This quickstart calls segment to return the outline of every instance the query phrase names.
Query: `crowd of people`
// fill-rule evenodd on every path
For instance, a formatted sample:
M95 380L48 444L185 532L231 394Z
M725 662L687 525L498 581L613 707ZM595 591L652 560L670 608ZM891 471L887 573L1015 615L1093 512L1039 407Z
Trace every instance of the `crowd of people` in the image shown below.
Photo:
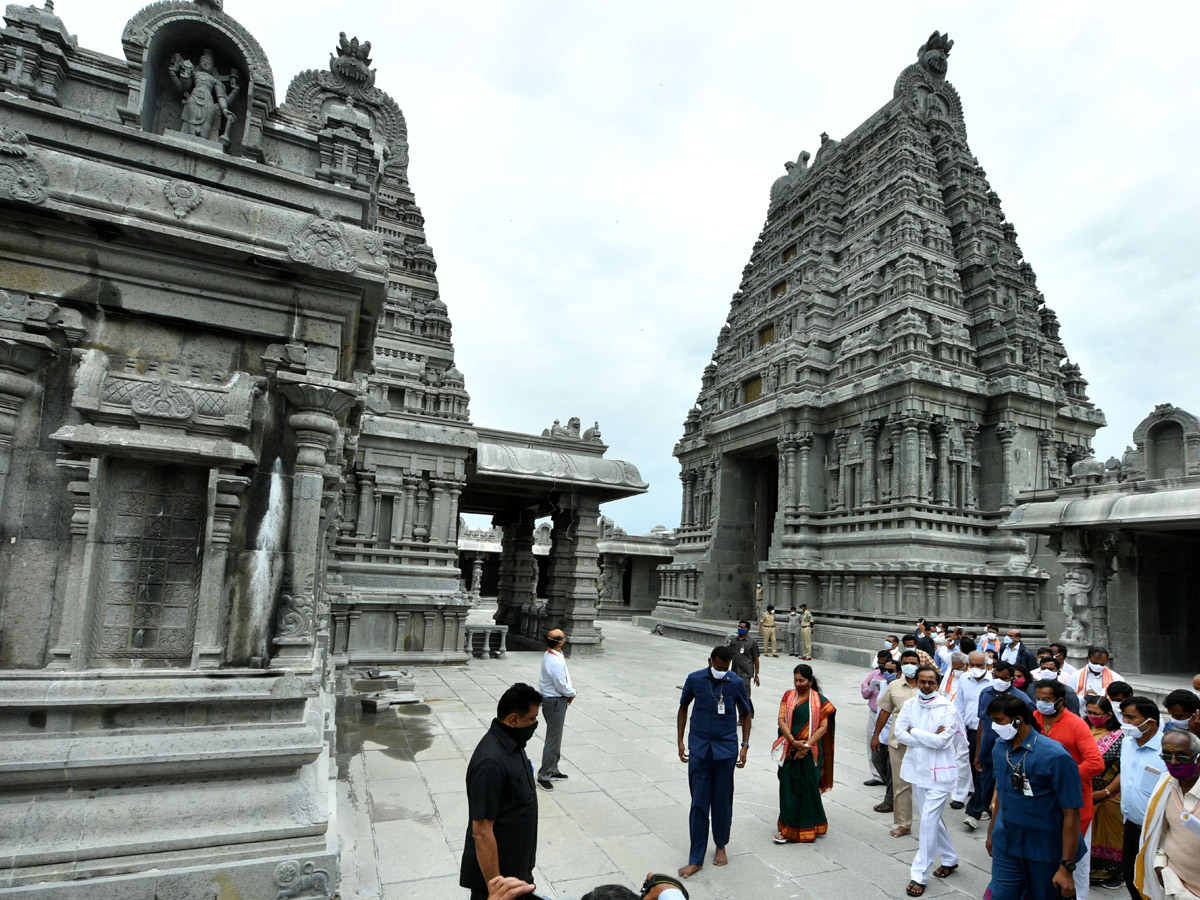
M909 635L889 635L859 689L867 703L866 748L869 786L884 787L876 812L892 815L891 836L912 835L914 802L919 812L918 844L905 893L920 898L932 878L949 879L960 866L945 808L962 811L962 829L974 831L987 821L987 849L992 861L988 900L1043 900L1087 897L1093 886L1128 891L1132 900L1175 900L1200 896L1200 680L1165 697L1165 712L1111 670L1106 648L1089 647L1086 665L1075 670L1060 642L1030 650L1017 628L1002 636L990 623L979 632L920 621ZM568 777L558 766L564 717L575 696L562 652L565 636L558 630L549 633L538 689L517 683L500 699L495 720L473 755L466 774L470 815L460 880L475 900L508 900L531 892L537 833L537 791ZM726 865L732 822L735 771L746 765L754 719L753 689L761 686L761 657L778 657L775 610L769 606L757 619L761 649L746 619L729 643L712 648L706 666L685 677L677 717L678 757L688 768L690 853L676 876L648 874L640 895L621 885L598 886L590 900L633 897L687 898L684 882L705 866L711 836L714 866ZM793 668L793 685L780 700L770 754L778 775L779 811L774 839L779 844L814 842L829 830L822 796L833 784L836 710L809 663L802 661ZM813 617L803 605L787 616L789 654L810 660ZM523 749L538 724L539 710L548 725L541 766L536 774Z

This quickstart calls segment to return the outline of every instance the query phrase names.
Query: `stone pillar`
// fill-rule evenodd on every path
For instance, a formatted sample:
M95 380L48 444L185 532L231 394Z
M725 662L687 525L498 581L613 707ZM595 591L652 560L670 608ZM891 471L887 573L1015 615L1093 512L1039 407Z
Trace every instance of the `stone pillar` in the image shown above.
M416 490L416 510L413 528L413 539L419 541L426 541L430 535L429 521L426 516L426 510L429 504L430 487L427 481L421 479Z
M1017 432L1017 427L1010 423L1002 423L996 426L996 435L1001 445L1002 469L1001 501L1000 508L1007 511L1014 506L1014 496L1013 445Z
M56 464L68 473L69 481L67 489L71 496L72 508L69 530L71 536L70 555L70 570L56 645L50 649L50 661L47 667L53 669L84 669L87 663L86 636L92 612L89 586L85 575L92 571L96 549L99 527L99 498L96 489L100 474L100 458L93 457L80 460L61 460Z
M526 510L510 516L498 516L493 519L493 525L502 527L502 544L497 595L497 610L493 617L496 624L509 625L510 635L515 635L520 631L520 608L529 599L529 561L533 559L534 528L534 515Z
M797 507L798 511L805 512L811 510L810 491L810 455L814 438L812 433L807 432L800 435L797 439L797 446L800 454L799 463L799 494Z
M1051 478L1052 463L1055 456L1055 451L1053 439L1053 432L1048 430L1039 430L1037 434L1039 451L1039 478L1037 488L1046 489L1052 487Z
M917 453L918 467L917 471L918 485L918 496L921 503L929 503L931 499L928 459L930 440L930 423L922 416L917 422L918 434L918 448Z
M877 472L876 447L880 426L876 420L865 423L862 430L864 459L863 468L863 505L874 506L877 500L876 488Z
M446 530L444 518L446 510L447 492L445 482L438 480L433 480L431 484L432 498L432 509L430 517L430 525L428 538L431 543L440 543L445 541L445 534Z
M390 543L394 546L400 544L403 539L403 531L406 520L404 513L404 495L402 489L390 490L388 494L392 507Z
M404 475L403 482L404 502L403 506L404 514L404 525L402 535L404 542L413 540L415 532L415 520L417 513L416 494L420 481L419 475Z
M896 416L891 416L888 422L891 438L892 452L890 470L890 502L897 503L901 501L903 492L902 488L903 460L904 451L903 444L903 427L901 419Z
M796 482L797 472L796 460L798 443L794 436L784 442L785 464L786 501L784 509L788 512L795 512L797 508L797 486Z
M902 419L903 435L903 501L907 503L914 503L918 501L919 481L918 456L919 451L918 440L918 419L914 416L909 416Z
M847 469L846 450L848 442L848 433L843 429L837 429L834 434L837 451L837 466L836 470L837 488L837 508L844 510L848 508L849 502L853 499L847 496L846 485L846 475Z
M36 386L31 376L55 351L55 345L47 339L39 336L5 330L0 341L0 516L3 512L6 484L11 465L14 440L18 420L26 399L34 392Z
M793 606L797 605L794 598L793 589L793 583L794 581L792 573L783 573L779 575L779 582L780 602L776 604L778 610L782 609L786 610Z
M964 464L963 473L964 505L966 509L977 510L978 503L975 485L976 454L975 447L978 428L976 424L971 423L962 425L962 430L964 441Z
M680 521L681 527L686 527L689 523L689 501L690 497L688 487L688 478L689 476L687 471L680 471L681 491L681 508Z
M938 471L935 502L940 505L949 505L950 501L950 427L947 419L939 419L933 426L936 439L936 447Z
M482 554L476 554L472 561L472 570L470 586L470 594L477 599L481 594L482 578L484 563L484 559Z
M224 657L221 629L229 587L226 575L226 566L232 531L232 521L241 503L240 497L250 484L249 477L210 470L209 490L215 501L210 513L211 540L204 553L202 561L203 572L197 606L192 665L196 668L219 668Z
M358 508L359 512L356 533L356 537L361 540L367 540L375 532L376 508L374 486L374 473L363 471L358 474L359 490Z
M458 513L459 507L459 499L461 495L463 484L459 482L448 482L448 499L449 503L446 518L446 532L443 539L455 547L457 546L459 517Z
M358 515L357 492L355 485L353 472L348 472L341 489L343 515L338 527L339 537L348 538L356 532Z
M577 656L593 656L602 652L602 634L595 626L597 599L596 584L598 553L596 542L599 534L599 500L587 493L559 494L552 517L554 524L552 535L550 581L548 588L547 614L549 627L561 627L567 634L567 654Z
M288 380L278 390L294 410L287 420L296 440L297 450L293 475L285 587L273 642L280 650L270 663L272 667L300 668L312 662L315 633L315 581L319 549L324 479L327 452L339 430L337 417L352 407L357 397L353 392L326 385Z

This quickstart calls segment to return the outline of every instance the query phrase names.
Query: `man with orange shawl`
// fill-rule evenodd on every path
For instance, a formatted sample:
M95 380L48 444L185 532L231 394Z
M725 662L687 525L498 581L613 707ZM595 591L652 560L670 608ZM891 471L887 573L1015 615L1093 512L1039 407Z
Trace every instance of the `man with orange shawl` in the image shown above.
M779 763L780 811L775 842L781 844L791 842L810 843L827 833L828 825L821 797L833 784L835 706L822 696L811 666L801 663L794 668L794 689L784 693L779 710L779 737L773 747L773 755Z

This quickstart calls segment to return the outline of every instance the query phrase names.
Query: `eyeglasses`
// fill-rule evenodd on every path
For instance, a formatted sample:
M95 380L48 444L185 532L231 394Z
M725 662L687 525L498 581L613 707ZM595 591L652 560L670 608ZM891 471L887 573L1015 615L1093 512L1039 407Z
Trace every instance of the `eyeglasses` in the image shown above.
M1160 757L1165 763L1182 764L1187 764L1197 760L1197 754L1179 755L1165 753L1161 753Z

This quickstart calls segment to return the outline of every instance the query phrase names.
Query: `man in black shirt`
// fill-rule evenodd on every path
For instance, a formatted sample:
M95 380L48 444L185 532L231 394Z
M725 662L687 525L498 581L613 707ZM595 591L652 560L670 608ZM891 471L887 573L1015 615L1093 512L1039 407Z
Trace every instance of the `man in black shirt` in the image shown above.
M498 703L497 716L475 749L467 769L466 779L469 819L460 871L460 886L470 889L472 900L487 900L489 880L501 875L532 882L537 843L538 805L532 766L525 752L525 745L536 729L542 695L530 685L519 683L507 689Z

